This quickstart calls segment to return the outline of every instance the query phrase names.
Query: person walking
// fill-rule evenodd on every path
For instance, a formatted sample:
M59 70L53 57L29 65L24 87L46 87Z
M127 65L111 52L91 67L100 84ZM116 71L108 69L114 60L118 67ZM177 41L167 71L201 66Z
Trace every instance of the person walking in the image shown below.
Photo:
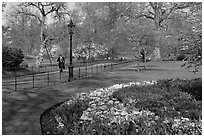
M61 72L63 72L63 69L65 69L65 61L64 57L60 54L57 60L60 71Z

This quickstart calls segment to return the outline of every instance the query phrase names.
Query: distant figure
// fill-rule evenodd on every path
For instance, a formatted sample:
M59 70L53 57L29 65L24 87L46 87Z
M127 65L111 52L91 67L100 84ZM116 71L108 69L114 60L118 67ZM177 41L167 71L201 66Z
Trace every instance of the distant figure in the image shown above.
M59 64L58 63L59 67L61 73L63 70L64 68L65 70L65 60L63 56L61 55L60 55L57 60L57 61Z
M146 54L145 56L145 50L143 48L141 51L140 49L140 54L142 57L143 62L145 62L145 58Z

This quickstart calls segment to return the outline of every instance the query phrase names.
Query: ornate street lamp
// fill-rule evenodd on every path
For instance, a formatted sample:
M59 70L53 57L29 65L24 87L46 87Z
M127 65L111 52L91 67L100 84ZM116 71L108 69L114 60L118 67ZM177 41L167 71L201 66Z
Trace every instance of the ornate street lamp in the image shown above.
M74 35L73 29L75 26L72 21L71 19L70 22L68 25L70 38L70 63L68 69L69 67L69 76L68 81L71 81L73 78L73 67L74 69L72 62L73 57L72 56L72 39L73 33Z

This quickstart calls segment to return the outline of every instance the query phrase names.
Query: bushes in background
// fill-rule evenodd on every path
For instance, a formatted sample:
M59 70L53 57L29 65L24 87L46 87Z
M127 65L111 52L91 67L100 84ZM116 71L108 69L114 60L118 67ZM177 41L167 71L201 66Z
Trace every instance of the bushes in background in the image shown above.
M177 61L180 61L187 60L186 57L188 57L184 54L181 54L177 56Z
M22 50L20 49L18 49L14 47L3 46L2 49L2 63L3 69L7 69L6 70L10 69L14 69L18 68L21 62L23 62L24 58L24 55Z
M198 120L201 114L201 110L202 106L201 102L202 98L202 79L186 80L175 79L177 80L170 79L172 80L162 80L158 81L157 85L148 86L144 87L140 87L134 86L127 88L119 90L113 93L113 97L124 103L130 98L134 100L135 100L135 107L141 109L147 109L162 117L164 116L171 117L175 117L180 116L187 117L192 119L196 119Z

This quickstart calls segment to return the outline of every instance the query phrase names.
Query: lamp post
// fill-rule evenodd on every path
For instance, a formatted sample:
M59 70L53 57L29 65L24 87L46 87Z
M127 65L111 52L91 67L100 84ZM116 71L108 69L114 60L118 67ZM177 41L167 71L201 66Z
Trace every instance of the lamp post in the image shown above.
M71 19L70 22L68 25L70 38L70 63L68 69L69 67L69 76L68 81L71 81L73 78L73 67L74 69L72 62L72 39L73 33L74 35L73 29L75 26L72 21Z

